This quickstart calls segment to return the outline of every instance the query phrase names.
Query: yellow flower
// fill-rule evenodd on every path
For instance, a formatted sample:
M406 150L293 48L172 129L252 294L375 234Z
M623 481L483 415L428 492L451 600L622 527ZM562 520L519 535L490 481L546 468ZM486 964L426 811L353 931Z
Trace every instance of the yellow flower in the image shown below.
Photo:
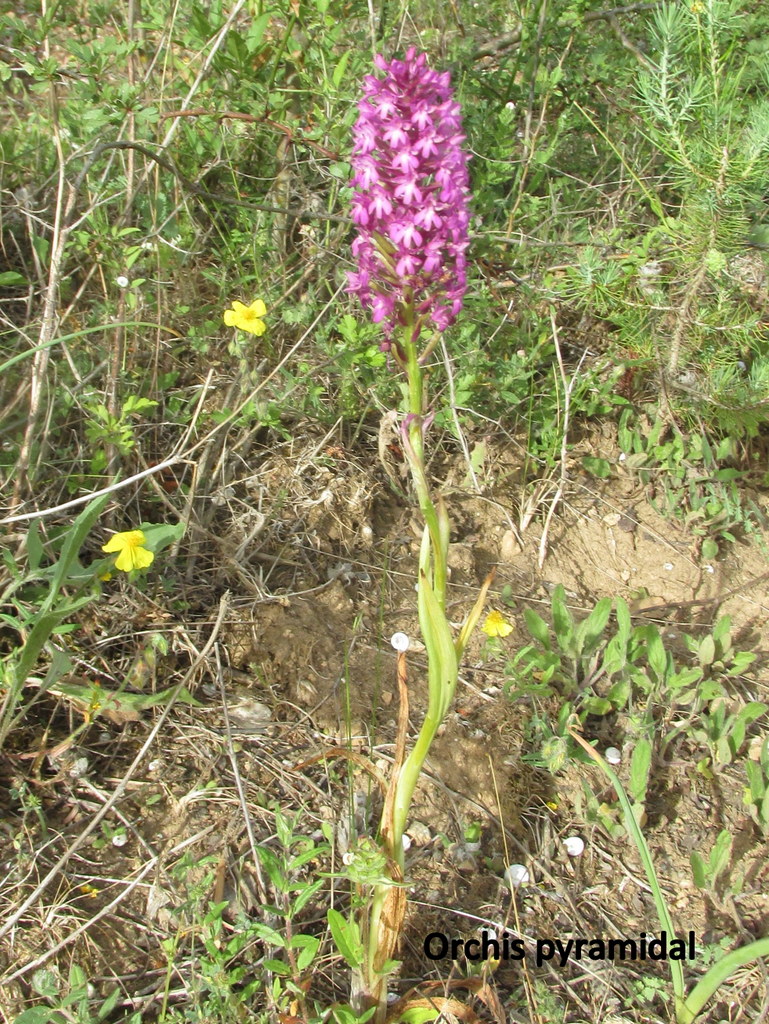
M513 627L503 616L499 611L493 610L487 616L482 627L482 631L486 633L489 637L506 637L512 632Z
M108 553L120 552L115 562L115 568L121 571L128 572L134 569L140 569L148 567L154 560L154 553L143 546L147 542L144 533L140 530L115 533L106 544L102 546L102 550Z
M230 327L235 327L257 336L263 335L267 328L262 318L266 313L266 307L262 299L257 299L249 307L236 300L232 302L232 308L224 311L224 323Z

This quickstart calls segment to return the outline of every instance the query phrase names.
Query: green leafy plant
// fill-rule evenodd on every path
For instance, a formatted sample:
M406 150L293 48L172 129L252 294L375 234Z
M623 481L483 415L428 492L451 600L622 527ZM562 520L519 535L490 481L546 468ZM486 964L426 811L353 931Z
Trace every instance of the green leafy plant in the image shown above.
M91 419L86 428L86 437L93 446L105 446L92 455L90 468L92 473L99 473L106 467L108 459L108 448L114 447L120 455L127 455L136 445L134 420L157 406L159 402L137 396L128 396L118 414L111 413L103 403L83 406Z
M557 699L557 711L535 711L527 722L527 735L535 751L525 757L557 773L575 753L570 726L575 714L582 723L591 715L606 716L621 709L627 713L629 734L633 737L629 785L634 814L642 822L655 744L659 744L662 755L680 735L705 746L710 756L699 763L703 772L731 762L743 747L749 726L766 712L767 706L757 700L745 703L729 696L726 681L745 672L756 658L753 653L736 651L732 644L730 618L724 615L705 637L683 636L692 661L684 664L666 649L658 627L653 622L634 625L624 599L602 599L580 623L567 606L565 589L556 586L551 599L552 627L533 609L524 609L525 624L536 643L525 645L506 665L506 691L511 699L525 695L540 701ZM586 795L590 813L614 834L618 825L609 808L600 807Z
M720 878L730 865L733 842L733 838L727 830L722 830L714 843L707 860L696 850L691 851L690 860L694 881L698 888L714 890Z
M85 718L74 735L86 729L99 714L136 716L136 712L168 700L172 687L160 693L142 694L106 688L97 682L85 684L68 680L73 664L64 644L51 642L54 636L64 636L77 628L77 613L101 596L103 584L114 564L113 558L96 558L86 567L80 561L81 550L109 499L109 494L91 501L70 526L53 532L52 540L46 545L36 520L28 528L25 544L28 562L25 572L20 569L7 549L3 550L3 560L10 579L0 595L4 609L0 614L0 620L20 638L3 660L0 682L0 748L29 710L32 702L23 700L24 687L28 686L42 654L47 653L48 663L44 676L35 679L36 701L47 693L63 697L81 710ZM140 538L142 552L150 562L158 552L183 536L185 527L181 524L143 524L144 530L113 535L118 538ZM195 701L186 690L178 697L190 703ZM51 561L51 549L55 554L55 561Z
M81 548L106 504L107 496L89 502L68 530L59 535L57 561L45 566L45 548L36 522L30 524L26 539L28 565L25 573L19 570L8 549L3 550L4 561L11 579L2 593L0 620L19 637L19 642L2 661L2 704L0 708L0 748L25 714L28 705L22 701L23 690L41 654L55 634L70 631L75 625L70 621L80 609L98 598L101 591L99 577L107 561L98 561L84 569L79 560ZM50 663L39 687L39 695L43 694L72 669L72 662L64 650L58 645L49 647Z
M716 962L696 984L687 995L681 961L671 959L669 963L675 1004L675 1016L677 1024L691 1024L699 1015L709 1001L739 968L769 954L769 938L762 938L732 951ZM603 772L614 788L623 810L626 828L638 851L646 877L652 891L660 925L671 936L676 933L645 837L635 815L633 807L617 775L597 751L584 740L574 726L571 730L571 736L587 755ZM720 853L716 863L720 864Z
M700 715L697 723L690 727L689 736L708 748L710 755L708 766L716 771L729 764L737 757L744 745L748 726L766 714L769 707L762 702L752 701L733 708L726 697L719 697L710 703L709 709Z
M164 1022L217 1020L223 1023L243 1020L256 992L262 992L279 1015L296 1012L306 1022L320 1020L310 993L312 975L321 952L322 937L302 927L299 922L327 883L326 874L310 869L326 859L330 851L330 828L321 841L306 834L274 805L275 841L256 846L260 866L272 897L258 920L241 913L232 918L229 901L211 902L210 895L218 857L200 859L185 854L173 871L186 895L176 910L178 921L176 933L162 943L168 962L166 995L182 952L191 957L188 986L193 998L185 1009L173 1009L165 999L159 1018Z
M764 835L769 834L769 737L763 741L760 747L758 759L754 760L749 758L744 761L745 769L748 779L748 786L745 791L743 801L752 817Z
M749 471L737 467L737 446L731 436L712 443L704 432L692 432L688 437L678 431L667 435L664 421L658 418L653 424L630 408L621 413L618 426L618 442L623 454L623 466L645 484L653 506L663 515L679 519L698 540L703 559L715 559L723 547L744 535L753 537L760 543L758 528L767 521L764 513L739 485L749 479Z
M45 968L38 969L32 976L32 986L36 994L50 1004L27 1008L16 1017L16 1024L100 1024L113 1014L121 996L121 989L116 986L105 999L99 1000L92 995L86 974L80 966L71 964L68 981L64 984L56 972ZM126 1024L140 1024L142 1013L135 1013L126 1018Z
M567 275L559 289L617 327L616 349L638 373L638 392L643 393L644 366L657 374L661 383L663 420L674 415L722 436L755 436L769 409L769 358L758 305L752 301L747 278L767 272L762 253L747 251L754 213L763 209L764 165L769 146L769 109L758 85L761 74L758 64L748 53L736 60L742 33L751 27L751 16L730 0L706 0L692 4L662 3L651 13L650 43L637 78L638 110L645 142L660 156L661 183L652 192L630 147L615 149L654 220L643 235L623 237L626 251L614 259L594 248ZM614 145L590 113L582 109L590 125ZM621 234L616 230L605 239L609 244Z

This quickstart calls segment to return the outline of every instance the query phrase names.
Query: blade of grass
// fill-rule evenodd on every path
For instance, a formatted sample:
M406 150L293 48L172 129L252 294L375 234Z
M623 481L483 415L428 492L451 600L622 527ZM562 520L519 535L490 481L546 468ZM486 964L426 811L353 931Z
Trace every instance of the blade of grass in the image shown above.
M601 755L577 733L573 727L569 727L569 734L585 751L604 773L614 787L623 810L626 827L637 848L647 879L652 891L659 920L662 928L672 937L676 933L656 873L651 854L642 831L635 817L631 803L618 777ZM680 960L669 960L677 1011L684 1003L685 993L683 971Z

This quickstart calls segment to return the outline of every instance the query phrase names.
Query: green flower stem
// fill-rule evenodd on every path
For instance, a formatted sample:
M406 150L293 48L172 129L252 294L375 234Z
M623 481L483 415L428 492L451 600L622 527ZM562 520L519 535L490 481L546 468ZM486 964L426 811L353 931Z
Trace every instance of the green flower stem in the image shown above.
M385 884L376 884L373 893L367 923L368 931L364 933L365 962L360 970L363 977L366 997L376 1006L375 1024L379 1024L384 1020L387 1006L387 975L376 971L375 965L379 948L379 932L382 913L389 886ZM359 1006L358 1010L365 1010L366 1006Z
M405 368L407 376L409 413L412 417L409 427L409 441L411 450L406 452L420 508L432 542L432 555L429 575L432 579L435 594L441 607L445 609L448 537L442 531L438 513L430 495L424 460L423 416L424 410L424 382L412 323L407 323L404 333L403 348L406 357Z
M387 852L398 865L402 877L404 865L403 837L414 792L431 746L453 700L458 678L458 662L457 651L445 612L449 529L448 515L441 502L437 508L431 497L424 457L424 380L416 344L413 309L407 309L400 361L407 375L409 424L405 450L425 527L419 558L418 607L420 627L428 658L428 705L425 717L413 747L403 763L397 782L393 808L391 847ZM375 969L379 952L378 944L382 914L390 885L383 883L375 886L368 915L365 964L367 993L377 1007L376 1021L383 1019L386 1006L386 977Z
M394 805L393 855L403 868L402 838L415 788L431 745L454 697L458 675L458 665L455 647L445 612L449 530L448 517L443 506L437 509L431 498L424 460L423 414L425 405L423 372L419 360L413 322L413 310L408 310L403 345L408 386L410 421L407 456L425 527L419 560L418 607L420 626L428 657L428 708L416 741L401 769Z

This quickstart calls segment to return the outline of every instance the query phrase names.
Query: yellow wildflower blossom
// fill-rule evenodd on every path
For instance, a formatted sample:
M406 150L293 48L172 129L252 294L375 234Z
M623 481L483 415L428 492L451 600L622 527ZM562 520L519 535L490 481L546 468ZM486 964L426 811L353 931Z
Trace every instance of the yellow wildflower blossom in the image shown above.
M144 533L140 530L115 533L101 549L107 553L119 553L115 563L115 568L124 572L148 567L154 560L154 553L145 547L146 539Z
M482 627L482 631L490 637L506 637L512 632L513 627L504 617L499 611L493 610L487 616Z
M232 309L224 310L224 323L230 327L235 327L257 336L263 335L267 328L262 318L267 312L265 304L261 299L258 299L248 306L236 300L232 302Z

